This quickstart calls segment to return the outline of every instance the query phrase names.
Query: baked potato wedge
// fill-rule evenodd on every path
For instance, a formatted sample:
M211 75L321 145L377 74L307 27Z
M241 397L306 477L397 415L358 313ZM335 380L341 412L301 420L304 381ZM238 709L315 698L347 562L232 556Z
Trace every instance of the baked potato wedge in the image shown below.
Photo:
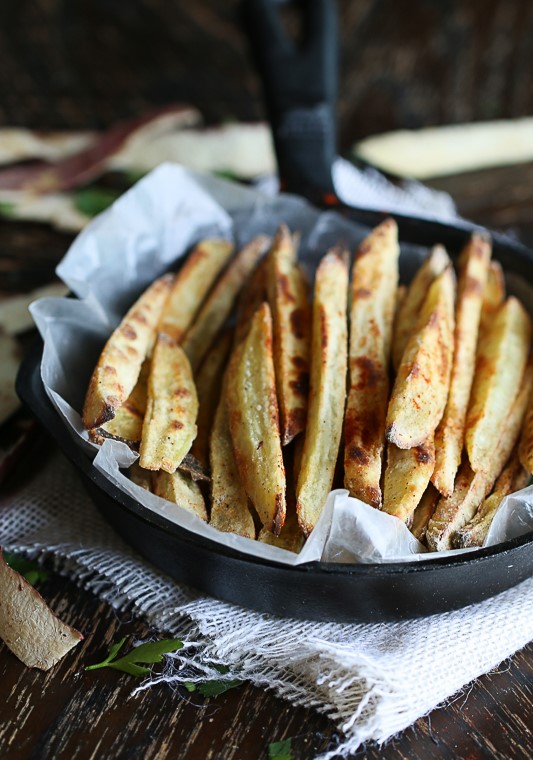
M260 261L251 275L246 286L241 292L238 302L237 307L235 334L235 344L240 343L247 335L251 325L252 320L261 303L267 300L268 257L264 257Z
M213 422L209 445L209 455L212 479L210 524L219 530L236 534L253 539L257 536L253 517L249 507L248 497L242 484L234 453L229 424L226 396L227 379L225 379Z
M150 369L150 360L146 359L142 366L136 385L128 398L117 410L113 419L99 427L89 432L89 436L95 443L102 444L106 437L124 442L134 450L138 450L141 439L143 421L146 409L148 380Z
M177 504L196 516L203 521L207 521L207 512L204 498L200 489L196 482L185 475L178 471L171 474L161 470L154 473L152 479L152 486L154 494L169 501Z
M239 252L230 262L228 266L210 292L200 309L193 323L187 332L182 343L183 348L189 359L193 373L196 373L206 355L223 326L231 311L238 295L261 256L267 251L271 241L267 236L262 235L256 237Z
M491 325L482 336L478 347L475 374L466 421L465 443L472 469L477 472L487 471L493 450L497 442L498 433L505 421L522 382L525 367L530 352L532 333L531 320L521 303L512 295L497 312Z
M426 532L429 521L433 515L439 499L440 495L436 488L430 482L419 503L414 512L410 528L411 532L417 539L423 543L425 542Z
M272 311L274 359L278 401L280 413L281 438L284 447L299 433L305 429L308 399L311 316L308 301L308 286L304 272L297 264L293 238L285 225L280 226L268 255L267 268L267 288L269 304Z
M414 513L427 489L435 464L435 447L433 434L423 445L407 449L401 449L390 443L387 448L387 462L384 478L384 495L382 511L397 517L409 526L412 521Z
M233 251L233 244L226 240L220 239L207 239L201 241L189 254L176 276L158 326L158 331L164 333L180 344L193 321L205 297L222 269L228 261Z
M400 448L412 448L421 445L432 436L442 417L447 401L453 354L455 277L450 266L432 282L421 310L414 334L409 341L402 357L389 403L387 415L387 439Z
M232 354L228 368L226 394L229 424L235 457L242 483L264 527L278 536L284 523L286 508L286 480L281 445L272 345L272 319L269 305L263 302L254 316L247 336Z
M491 252L490 238L480 233L475 233L462 251L458 264L459 268L455 320L454 352L448 399L443 417L437 429L435 437L436 461L432 481L442 495L449 496L453 491L455 476L461 461L465 431L465 421L473 380L476 361L476 350L483 296L486 284Z
M174 473L190 449L196 434L196 421L198 409L198 400L189 362L181 346L174 340L164 333L160 333L154 349L148 383L147 407L143 423L142 436L140 447L140 467L152 470L163 470L169 474Z
M392 360L395 371L399 368L404 351L414 332L420 312L426 298L428 290L432 283L451 263L444 247L436 244L432 249L429 255L417 272L403 297L399 302L395 319L392 347Z
M483 294L482 308L480 319L479 334L480 340L488 327L492 322L497 311L504 303L506 296L505 280L501 266L497 261L492 260L489 265L485 287Z
M303 532L307 536L315 526L332 485L342 431L346 393L347 343L348 254L343 248L334 248L323 257L316 272L312 326L311 368L308 416L301 463L296 491L298 521Z
M171 289L174 278L170 275L166 275L154 281L133 305L108 340L101 354L90 381L83 410L83 420L85 427L89 430L100 427L111 420L130 395L137 383L143 362L150 354L156 339L158 323Z
M344 484L352 496L379 508L382 502L381 486L382 462L385 439L385 425L389 392L389 369L393 322L398 278L399 243L397 225L391 218L377 226L361 244L356 254L352 270L350 318L348 398L346 408L344 430Z

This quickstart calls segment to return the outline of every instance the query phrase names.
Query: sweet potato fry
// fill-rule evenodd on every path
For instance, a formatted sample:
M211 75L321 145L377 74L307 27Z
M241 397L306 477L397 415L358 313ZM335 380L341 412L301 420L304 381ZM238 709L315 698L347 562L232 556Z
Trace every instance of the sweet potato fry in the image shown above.
M143 424L142 437L140 448L140 466L146 469L157 470L161 469L169 473L174 473L189 450L196 435L196 420L198 409L198 400L189 362L182 348L164 333L160 333L153 352L148 388L147 408Z
M211 429L218 404L224 371L224 367L229 354L233 338L232 331L227 331L221 335L206 356L195 378L199 407L197 423L197 436L194 441L191 452L204 467L208 465L209 455L209 440Z
M456 532L453 538L453 544L455 548L462 548L478 546L482 546L486 537L495 514L502 501L506 496L523 488L528 484L529 474L522 465L516 451L512 454L509 462L497 480L492 494L485 499L478 509L474 516L469 522Z
M412 533L419 541L424 542L428 524L436 508L440 495L436 488L430 482L427 488L423 495L421 500L414 512L410 529Z
M234 454L231 437L226 399L226 391L227 379L225 379L219 401L214 418L210 440L209 454L212 480L210 524L219 530L236 534L255 539L256 535L254 520L249 508L247 495L242 484Z
M352 272L350 319L349 364L349 387L345 418L344 483L351 495L377 507L381 506L382 499L380 483L382 471L382 459L385 440L385 424L389 391L389 365L395 301L398 282L398 266L399 250L397 225L391 218L378 226L362 243L357 251Z
M392 348L392 359L394 368L397 372L400 365L403 353L415 329L420 312L426 298L428 290L431 284L450 264L450 260L444 248L440 245L436 245L416 274L409 287L404 297L399 304L395 320Z
M235 256L212 289L191 326L187 332L182 343L183 348L189 359L193 372L196 373L205 356L232 310L236 298L258 260L267 250L271 241L267 236L260 235L256 237Z
M491 252L490 240L484 235L474 233L460 256L455 321L454 353L448 400L443 417L437 429L435 438L436 462L432 478L432 482L444 496L449 496L453 491L455 476L461 461L464 440L466 415L473 380L476 357L476 349L483 294L485 288Z
M287 445L296 435L304 430L306 421L309 378L309 361L311 318L308 302L308 289L305 275L296 262L296 252L291 234L286 226L282 225L278 231L268 255L267 268L267 285L268 297L273 319L273 341L277 391L280 415L282 445Z
M100 427L114 417L118 408L128 399L137 382L143 362L150 353L156 338L156 328L170 291L173 280L173 276L165 275L157 280L145 291L131 308L106 343L90 381L83 412L83 420L85 427L89 430Z
M388 440L400 448L410 448L422 445L434 432L442 417L447 400L453 353L454 311L454 276L451 268L447 268L431 285L422 309L413 335L405 349L396 379L389 404L386 423Z
M143 421L146 409L148 380L150 369L150 360L146 359L142 366L138 380L128 399L117 409L113 419L99 427L89 432L89 436L95 443L102 444L106 437L124 442L134 450L138 450L141 439Z
M478 347L475 374L466 421L465 441L472 469L477 472L486 470L500 430L507 416L519 389L530 350L532 333L531 321L525 309L517 299L511 296L497 312L491 325L483 336Z
M336 248L327 253L320 263L316 273L312 326L311 371L308 417L301 466L296 490L298 521L305 535L309 534L317 522L332 484L340 443L346 395L348 256L345 250Z
M228 370L227 389L227 403L229 422L235 457L243 485L264 526L278 536L285 520L286 502L286 481L281 446L272 346L272 321L270 309L267 303L263 303L254 316L248 335L231 357Z
M383 511L395 516L408 524L412 523L413 515L421 500L428 486L435 464L435 447L433 435L423 445L407 449L401 449L390 443L387 448L387 465L385 470Z
M153 492L158 496L177 504L204 521L208 520L205 502L204 498L198 485L190 478L178 471L170 474L161 470L154 473L152 481L153 485Z
M188 329L192 323L205 297L221 270L227 262L233 251L233 246L230 242L220 239L207 239L200 242L188 256L181 268L177 274L158 326L158 331L163 332L181 344Z
M533 362L530 362L524 374L521 386L508 415L497 436L485 471L474 472L466 458L459 470L455 483L454 490L450 497L440 499L434 514L428 525L426 539L429 549L436 551L452 548L453 535L471 520L480 505L490 492L517 442L533 383Z

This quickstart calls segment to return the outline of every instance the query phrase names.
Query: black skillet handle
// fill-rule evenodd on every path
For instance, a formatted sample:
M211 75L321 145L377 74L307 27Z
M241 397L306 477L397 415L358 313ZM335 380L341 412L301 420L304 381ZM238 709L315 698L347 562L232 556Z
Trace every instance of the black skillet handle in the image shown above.
M305 0L299 3L303 14L304 36L302 45L296 45L286 34L280 22L277 0L245 0L244 9L246 25L259 72L263 83L268 114L271 123L282 189L304 195L314 202L325 198L331 203L335 202L331 170L336 154L336 131L335 114L337 94L337 73L338 65L336 0Z

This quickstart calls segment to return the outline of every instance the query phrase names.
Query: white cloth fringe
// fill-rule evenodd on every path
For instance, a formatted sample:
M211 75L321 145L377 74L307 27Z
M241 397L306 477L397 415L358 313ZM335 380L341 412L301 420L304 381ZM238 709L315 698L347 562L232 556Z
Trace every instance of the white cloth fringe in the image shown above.
M80 486L74 470L59 454L18 493L0 497L0 541L7 550L22 551L37 559L54 556L56 570L78 582L120 611L131 610L159 629L184 640L187 645L170 659L163 674L140 685L136 692L164 681L171 684L213 678L246 679L295 704L312 707L330 717L345 736L340 745L322 755L320 760L349 755L369 739L382 743L443 702L475 678L492 669L533 639L533 578L488 601L458 611L403 623L343 625L284 620L253 612L206 597L172 581L135 554L105 522ZM224 676L210 666L220 662L230 669Z

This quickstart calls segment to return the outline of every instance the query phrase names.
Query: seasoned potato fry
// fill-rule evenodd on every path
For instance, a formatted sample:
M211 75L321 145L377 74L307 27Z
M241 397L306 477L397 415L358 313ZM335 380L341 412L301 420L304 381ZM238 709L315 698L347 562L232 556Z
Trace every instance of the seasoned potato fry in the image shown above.
M516 451L512 454L509 462L497 480L492 494L482 503L472 519L454 534L453 541L454 548L464 548L478 546L482 546L497 510L505 496L521 489L527 485L529 478L529 474L522 465Z
M242 484L234 454L230 431L226 397L227 374L214 418L210 440L210 447L209 451L212 481L210 524L219 530L236 534L255 539L256 535L254 520L249 508L247 495Z
M490 327L483 336L478 348L475 374L466 421L465 441L472 469L477 472L487 470L491 453L497 441L497 435L503 424L520 387L531 344L532 330L531 321L526 311L516 298L510 296L507 301L498 311Z
M189 450L196 435L196 420L198 409L198 400L190 366L187 357L179 345L165 334L161 332L154 348L148 385L147 408L143 424L142 437L140 448L140 466L146 469L157 470L161 469L168 473L174 473Z
M227 387L227 402L229 422L235 457L243 485L264 526L278 536L284 522L286 509L286 481L281 446L272 346L272 321L270 309L267 303L263 303L254 316L248 335L231 357L228 370Z
M525 417L520 441L519 452L520 461L525 469L531 474L533 474L533 392L530 398Z
M176 277L158 326L158 331L163 332L176 341L181 343L186 332L192 323L205 297L221 270L227 262L233 251L233 246L230 242L220 239L207 239L200 242L188 256Z
M471 519L480 505L490 492L518 440L521 426L533 384L533 362L529 362L518 394L515 399L490 453L489 463L485 471L476 472L472 470L468 461L463 462L456 479L454 490L450 497L440 499L434 514L428 525L426 539L429 549L436 551L452 548L453 535Z
M142 468L137 461L132 464L129 470L129 476L132 482L146 490L152 492L153 490L152 484L153 472Z
M455 476L461 461L464 440L466 416L473 379L476 360L476 349L483 294L485 288L491 252L491 244L488 238L480 234L474 234L460 256L455 322L454 354L448 399L442 420L437 429L435 438L436 460L432 481L442 495L449 496L453 491Z
M282 225L278 231L268 256L267 267L267 292L273 320L273 339L277 392L280 414L282 445L287 445L296 435L304 430L306 422L309 378L309 361L311 318L308 302L308 288L305 275L296 262L296 252L291 234L286 226Z
M233 338L232 331L227 331L220 336L205 358L195 378L199 407L197 423L197 436L194 441L191 452L203 466L207 466L209 455L209 436L218 404L224 371L224 367L229 354Z
M444 248L439 245L435 245L430 254L416 274L409 287L404 297L398 305L394 328L394 336L392 344L392 357L394 369L398 370L405 349L414 332L420 312L426 298L428 290L433 281L451 264L450 260Z
M183 341L182 346L189 359L193 373L196 373L200 365L230 313L237 296L260 257L265 253L269 246L271 241L268 237L262 235L256 237L237 254L214 286L201 308L192 325L187 332Z
M382 502L381 488L382 458L385 439L385 426L389 389L389 365L393 322L398 276L399 243L397 226L393 219L386 219L361 244L357 252L352 270L349 354L349 387L344 430L344 484L352 496L379 508Z
M259 263L250 277L245 288L242 291L238 301L235 334L235 344L240 343L247 335L253 318L257 310L263 301L267 301L267 285L268 257L264 257Z
M138 450L141 438L143 421L146 409L148 376L150 371L150 360L146 359L142 366L138 380L133 390L128 398L117 410L114 418L101 426L89 432L89 436L95 443L102 444L106 437L124 442L134 450Z
M281 548L294 553L299 553L305 541L304 536L298 523L296 512L294 510L289 511L284 525L278 537L264 528L262 528L258 536L258 541Z
M196 483L185 475L178 471L170 474L161 470L153 473L153 492L160 497L177 504L204 521L207 522L207 514L205 501L200 489Z
M412 534L420 541L424 543L428 524L436 508L440 495L436 488L430 482L413 514L412 523L410 529Z
M447 400L453 353L454 313L454 276L451 268L447 268L431 285L420 314L415 331L404 352L389 403L386 423L388 440L400 448L410 448L422 445L434 432L442 417Z
M346 394L347 348L347 320L348 256L345 250L337 248L327 253L319 264L316 274L313 309L310 388L308 415L301 466L296 490L298 521L305 535L309 534L317 522L331 487L340 444Z
M387 465L385 470L383 511L395 516L409 525L418 506L428 486L435 464L435 447L433 434L423 445L407 449L400 449L390 442L387 448Z
M480 320L479 333L480 339L492 322L496 313L505 300L506 296L505 282L503 272L500 264L495 261L491 261L489 266L485 288L483 292L483 299Z
M154 282L140 297L130 309L120 324L112 334L106 344L99 359L90 381L83 412L83 420L85 427L89 430L100 427L114 417L118 408L128 399L137 382L143 362L150 353L156 338L156 328L170 291L173 280L173 276L165 275Z

